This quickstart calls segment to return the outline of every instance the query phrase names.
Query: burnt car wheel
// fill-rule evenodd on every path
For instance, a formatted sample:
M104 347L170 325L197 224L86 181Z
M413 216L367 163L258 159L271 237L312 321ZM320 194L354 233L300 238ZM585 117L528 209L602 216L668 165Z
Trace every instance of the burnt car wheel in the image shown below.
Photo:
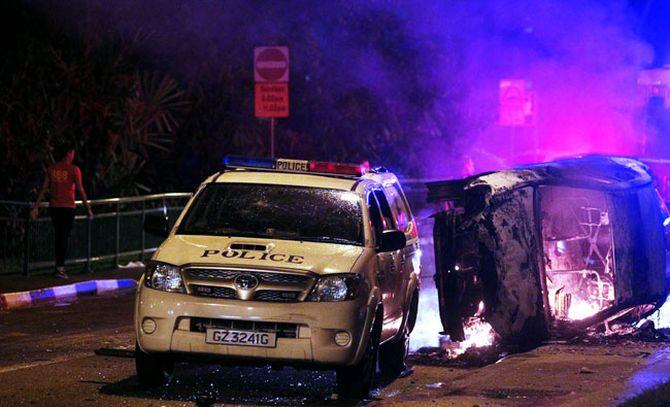
M381 335L382 322L382 318L378 313L374 323L373 329L368 339L363 357L356 365L338 368L336 372L337 391L339 396L346 399L359 399L367 397L372 387L377 365L379 350L379 343Z
M162 385L167 383L171 377L174 370L174 362L168 359L155 356L144 352L140 349L138 344L136 344L135 353L135 358L136 370L139 382L146 385Z

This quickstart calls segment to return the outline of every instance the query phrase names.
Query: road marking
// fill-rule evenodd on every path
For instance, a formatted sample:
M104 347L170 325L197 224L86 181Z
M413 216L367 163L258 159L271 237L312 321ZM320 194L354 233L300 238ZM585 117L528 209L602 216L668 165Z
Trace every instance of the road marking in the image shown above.
M34 362L25 364L13 365L6 367L0 369L0 374L2 374L25 369L34 367L43 366L66 362L73 360L82 359L88 357L95 357L89 352L72 355L64 356L55 358L50 360Z

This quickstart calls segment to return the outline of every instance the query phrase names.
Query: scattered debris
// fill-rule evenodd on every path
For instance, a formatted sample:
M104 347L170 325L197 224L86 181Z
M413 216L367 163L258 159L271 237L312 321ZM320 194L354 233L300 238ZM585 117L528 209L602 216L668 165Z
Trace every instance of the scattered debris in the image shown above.
M593 327L572 339L569 343L576 343L597 345L609 343L631 341L640 342L670 342L670 329L655 329L653 321L646 321L637 327L631 323L604 324L599 326Z
M119 270L120 269L139 268L144 268L145 266L145 264L141 261L131 261L124 265L118 265Z
M444 348L430 347L421 348L409 355L408 360L410 364L421 365L447 367L451 366L461 368L467 368L482 367L496 362L501 358L507 356L508 353L502 348L500 344L492 344L494 345L483 347L472 347L467 349L461 354L455 357L450 355Z
M591 374L595 373L595 371L589 368L585 367L581 367L579 370L579 373L582 374Z

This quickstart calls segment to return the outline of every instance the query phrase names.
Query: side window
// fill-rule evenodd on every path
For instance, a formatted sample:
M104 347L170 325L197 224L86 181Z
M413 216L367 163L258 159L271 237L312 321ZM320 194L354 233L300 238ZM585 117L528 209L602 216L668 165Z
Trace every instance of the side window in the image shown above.
M379 244L381 238L381 234L384 229L383 223L383 219L381 214L377 200L372 192L368 196L368 202L370 217L372 225L376 244Z
M375 189L373 193L377 199L381 213L383 222L383 230L392 230L396 229L396 227L393 214L384 192L381 190Z
M389 198L390 204L394 217L398 229L406 233L409 232L410 214L405 200L397 183L385 187L384 190L387 197Z

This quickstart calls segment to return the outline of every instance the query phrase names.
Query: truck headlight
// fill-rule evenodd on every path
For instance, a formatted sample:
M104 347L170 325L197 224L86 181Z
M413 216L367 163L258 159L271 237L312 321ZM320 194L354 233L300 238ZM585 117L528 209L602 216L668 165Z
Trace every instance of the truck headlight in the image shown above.
M343 301L355 298L360 290L361 280L360 275L333 275L319 278L311 293L307 298L307 301L322 302L330 302Z
M181 275L180 268L176 266L164 263L156 262L149 262L146 267L145 274L145 284L147 287L159 290L171 292L185 292L185 289Z

